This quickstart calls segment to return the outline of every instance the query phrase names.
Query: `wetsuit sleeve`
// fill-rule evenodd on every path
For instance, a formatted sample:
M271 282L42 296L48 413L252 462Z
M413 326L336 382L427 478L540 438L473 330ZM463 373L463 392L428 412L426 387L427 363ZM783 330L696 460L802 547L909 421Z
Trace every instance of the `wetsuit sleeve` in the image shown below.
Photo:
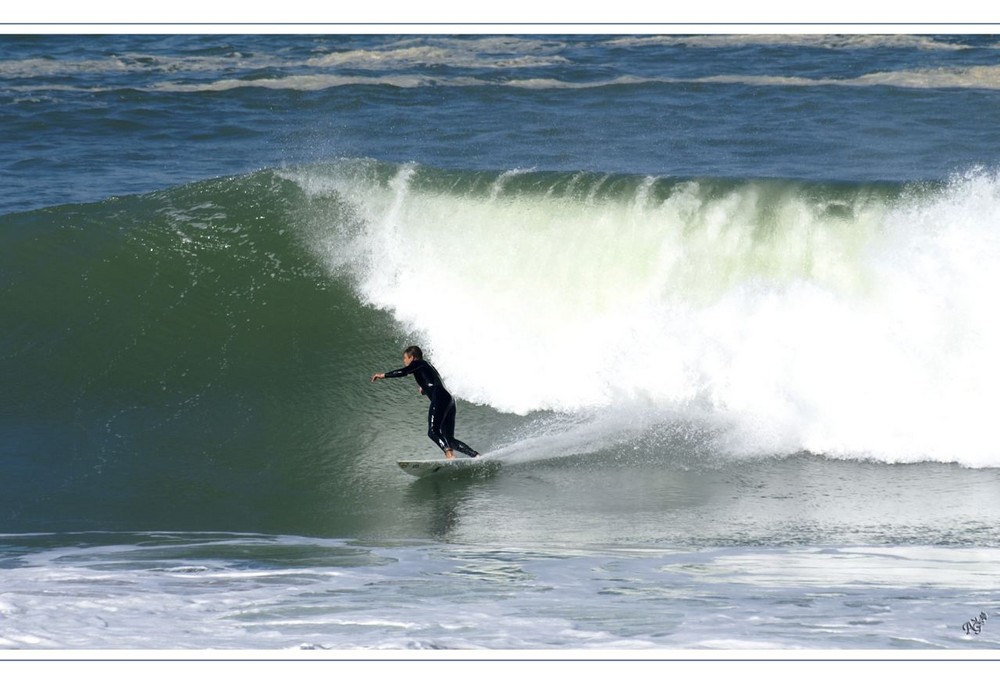
M403 368L391 371L385 373L385 378L400 378L414 373L419 368L420 362L416 361Z

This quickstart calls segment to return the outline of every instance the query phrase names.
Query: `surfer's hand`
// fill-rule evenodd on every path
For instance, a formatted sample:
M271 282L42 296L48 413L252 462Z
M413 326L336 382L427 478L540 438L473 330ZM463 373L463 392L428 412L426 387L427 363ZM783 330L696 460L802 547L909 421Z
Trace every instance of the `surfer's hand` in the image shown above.
M376 380L380 380L385 378L385 373L377 373L373 375L372 374L371 381L373 384Z

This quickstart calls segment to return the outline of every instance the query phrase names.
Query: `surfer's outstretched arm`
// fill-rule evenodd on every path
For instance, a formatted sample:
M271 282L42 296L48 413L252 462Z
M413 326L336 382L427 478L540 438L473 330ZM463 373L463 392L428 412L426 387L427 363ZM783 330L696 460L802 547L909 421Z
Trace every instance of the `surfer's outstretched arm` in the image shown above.
M421 367L415 361L403 368L387 372L377 373L371 377L371 382L384 379L404 377L412 374Z

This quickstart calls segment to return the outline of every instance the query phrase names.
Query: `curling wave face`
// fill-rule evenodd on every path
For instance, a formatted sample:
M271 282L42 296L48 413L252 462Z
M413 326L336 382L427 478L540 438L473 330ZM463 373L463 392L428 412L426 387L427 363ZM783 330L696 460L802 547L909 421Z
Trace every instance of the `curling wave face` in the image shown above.
M333 506L376 524L353 505L382 490L393 467L391 456L433 455L433 445L422 437L422 404L403 382L374 394L366 379L394 364L406 343L421 343L460 402L458 433L479 449L528 460L594 453L640 460L812 454L887 462L937 461L992 468L1000 463L991 426L1000 372L996 358L1000 329L994 314L1000 181L987 171L933 186L741 181L522 171L461 172L364 160L343 161L206 181L154 193L7 215L0 253L0 312L9 322L0 341L7 404L0 415L0 448L8 465L3 494L22 515L48 530L83 519L102 526L283 530L299 513Z

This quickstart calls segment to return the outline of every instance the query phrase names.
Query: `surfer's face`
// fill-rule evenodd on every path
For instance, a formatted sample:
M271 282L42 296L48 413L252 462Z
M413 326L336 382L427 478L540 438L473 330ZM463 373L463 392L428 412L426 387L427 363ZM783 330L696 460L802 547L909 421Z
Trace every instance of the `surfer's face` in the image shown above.
M403 362L404 366L408 366L413 360L413 356L412 356L408 354L404 353L402 359L403 357Z

